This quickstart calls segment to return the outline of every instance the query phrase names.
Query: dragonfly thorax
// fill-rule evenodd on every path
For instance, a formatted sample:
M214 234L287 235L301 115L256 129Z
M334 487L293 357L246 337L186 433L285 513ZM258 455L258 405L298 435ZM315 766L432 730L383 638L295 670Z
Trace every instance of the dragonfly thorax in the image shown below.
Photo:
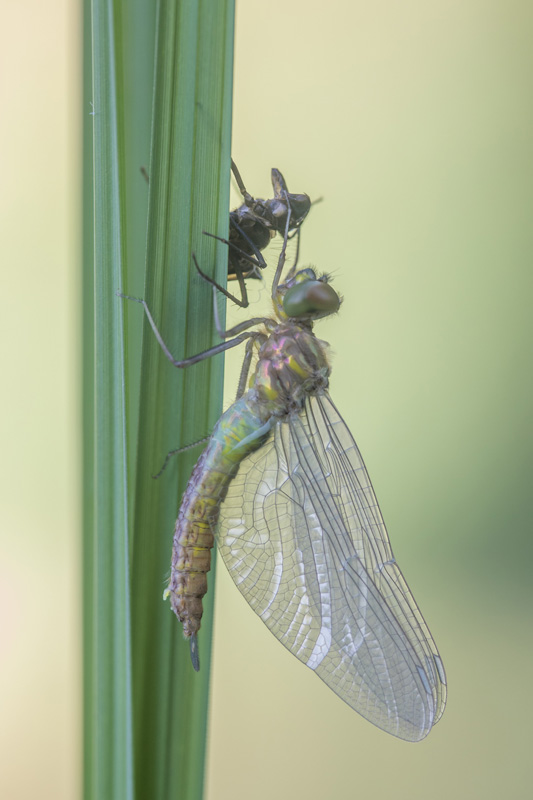
M289 321L276 327L260 349L258 361L252 385L252 389L261 412L261 417L266 420L272 416L281 417L300 411L307 396L325 390L328 385L330 370L325 343L317 339L304 323L300 325Z

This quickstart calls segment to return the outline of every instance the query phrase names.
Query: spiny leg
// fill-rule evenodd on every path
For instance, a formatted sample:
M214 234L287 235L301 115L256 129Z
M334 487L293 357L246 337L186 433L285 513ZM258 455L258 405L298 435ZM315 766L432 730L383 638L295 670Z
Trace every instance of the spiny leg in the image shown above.
M225 244L234 252L250 263L252 268L245 273L238 265L234 263L236 280L237 278L242 296L240 300L234 295L215 281L204 274L196 262L197 269L204 278L231 300L241 307L248 307L249 304L245 282L245 278L253 273L259 278L261 273L257 273L257 268L264 269L267 265L260 251L255 244L247 235L244 231L230 216L230 222L253 251L253 254L247 253L231 241L208 232L204 231L204 235L211 237Z
M241 335L217 345L188 358L181 360L175 359L165 342L154 320L145 299L129 296L117 291L116 296L136 302L142 305L157 340L167 359L177 368L185 368L192 365L237 346L248 339L253 337L257 337L257 332L242 333Z
M278 286L285 262L286 253L290 224L291 210L286 191L285 194L285 198L287 202L287 217L282 248L280 254L276 271L272 285L271 297L275 300Z
M298 223L296 229L287 237L289 241L296 237L297 237L297 242L295 258L290 270L286 277L286 279L293 277L297 270L297 266L299 261L300 250L301 240L301 227L306 218L306 217ZM323 201L323 197L319 197L318 199L312 202L310 208L315 205Z
M217 298L217 291L216 287L213 287L213 311L216 329L218 334L222 339L234 336L253 326L270 323L270 319L265 317L259 317L251 318L235 325L233 328L227 330L223 330L220 323L220 319L218 311Z
M211 436L207 436L188 445L178 448L169 451L166 456L162 466L158 472L154 475L152 475L152 479L156 480L162 475L171 459L176 455L185 452L209 441L210 437Z
M242 272L238 271L237 273L237 277L241 291L241 300L228 291L212 278L204 273L199 266L198 262L194 253L192 255L193 261L197 271L204 280L229 299L239 306L245 308L249 305L246 287Z
M239 190L243 197L247 206L250 206L253 202L254 198L248 193L245 186L239 171L233 159L231 159L231 169L238 186Z
M257 268L264 269L267 265L262 253L244 232L240 226L236 223L232 222L232 226L239 231L242 236L250 245L255 251L254 256L238 247L235 243L211 233L203 231L204 235L211 237L225 244L244 259L250 262L251 268L245 271L239 270L244 277L248 277L253 274L258 278L261 278L261 274L257 272ZM238 277L238 268L236 265L236 277Z
M230 214L230 224L239 234L242 239L247 243L253 252L250 254L238 247L235 243L207 233L205 233L225 243L235 252L239 254L252 264L252 268L249 273L254 273L258 278L261 274L256 272L256 266L263 270L267 265L261 251L240 225L236 221Z
M242 397L245 391L253 355L253 348L256 341L263 342L267 337L263 335L261 338L257 337L257 339L250 339L246 344L245 356L244 357L241 369L236 398L237 401Z
M295 258L287 277L292 277L296 272L299 259L300 249L301 235L300 237L301 229L299 226L294 234L288 238L292 239L295 235L297 238L297 242Z

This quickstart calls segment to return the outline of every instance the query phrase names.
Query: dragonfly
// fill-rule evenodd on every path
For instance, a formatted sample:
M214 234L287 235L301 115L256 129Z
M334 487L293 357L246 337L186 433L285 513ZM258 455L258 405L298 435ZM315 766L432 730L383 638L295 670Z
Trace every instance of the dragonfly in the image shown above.
M421 741L441 717L446 702L446 676L439 653L425 621L393 555L385 524L361 453L328 392L331 369L327 343L314 336L314 322L338 312L342 301L327 276L293 266L283 278L291 213L289 209L285 223L284 240L272 284L272 317L255 317L221 333L222 342L195 356L177 361L168 348L144 299L130 298L141 304L165 356L175 367L185 368L246 342L237 399L220 418L193 471L182 500L174 531L170 579L165 594L189 641L192 663L199 670L198 638L214 540L232 578L244 598L280 642L315 673L349 706L382 730L407 741ZM257 362L249 379L253 353Z
M238 208L230 212L229 240L210 234L206 234L228 245L228 281L238 281L241 294L238 298L210 279L196 266L202 277L239 306L244 307L249 306L245 280L252 278L261 278L261 272L267 265L262 253L277 233L283 234L289 219L289 234L298 236L299 246L299 231L312 205L310 197L306 194L290 193L282 173L276 168L271 169L271 179L275 197L266 200L253 197L247 190L236 164L232 158L231 168L244 201ZM294 261L298 261L298 250Z

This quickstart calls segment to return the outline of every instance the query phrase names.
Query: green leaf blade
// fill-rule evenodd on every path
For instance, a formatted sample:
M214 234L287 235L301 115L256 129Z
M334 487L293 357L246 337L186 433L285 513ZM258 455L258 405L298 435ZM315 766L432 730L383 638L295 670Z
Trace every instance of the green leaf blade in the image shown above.
M182 371L175 370L164 357L148 325L144 325L132 583L136 782L138 800L172 796L202 798L206 738L212 608L214 576L211 572L202 628L199 635L201 671L193 672L187 643L183 639L181 627L162 597L170 565L172 534L181 496L199 451L174 458L158 481L151 481L169 450L207 435L221 411L223 361L220 357ZM145 296L165 340L177 358L203 351L216 341L212 323L212 291L193 269L191 255L194 250L204 270L212 275L216 263L218 281L226 280L227 249L201 233L205 230L227 236L228 222L233 26L233 2L189 4L167 3L159 7L152 144L146 285ZM129 308L128 315L143 313L139 307Z
M85 464L92 465L91 496L86 498L86 541L84 549L88 558L84 589L86 612L85 712L90 721L86 726L86 797L112 797L127 800L133 799L133 762L129 575L128 498L126 454L124 373L123 310L114 292L121 282L124 257L124 224L120 180L121 145L120 136L120 106L117 96L117 56L115 18L111 7L96 0L92 5L93 192L94 322L85 317L85 336L93 334L94 350L87 348L85 370L93 369L93 379L87 379L85 386L93 388L93 401L86 406L95 410L91 430L94 447ZM89 288L92 282L87 278L84 285Z

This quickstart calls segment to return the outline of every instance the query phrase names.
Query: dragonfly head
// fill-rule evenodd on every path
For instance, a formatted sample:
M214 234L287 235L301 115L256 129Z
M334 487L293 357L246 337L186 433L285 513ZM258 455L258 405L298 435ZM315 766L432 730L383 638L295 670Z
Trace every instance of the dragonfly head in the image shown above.
M278 314L282 320L288 318L313 321L337 312L340 306L341 300L339 296L328 282L327 276L318 277L312 268L306 268L289 277L287 281L278 287L276 301Z

